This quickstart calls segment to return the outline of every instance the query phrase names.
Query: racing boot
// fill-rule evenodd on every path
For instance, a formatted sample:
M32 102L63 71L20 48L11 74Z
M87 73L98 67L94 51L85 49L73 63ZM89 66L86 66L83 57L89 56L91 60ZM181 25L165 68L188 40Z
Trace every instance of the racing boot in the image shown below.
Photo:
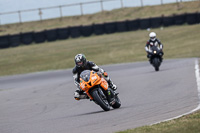
M74 97L76 100L85 99L89 99L89 98L86 93L82 92L84 91L76 90L74 93Z

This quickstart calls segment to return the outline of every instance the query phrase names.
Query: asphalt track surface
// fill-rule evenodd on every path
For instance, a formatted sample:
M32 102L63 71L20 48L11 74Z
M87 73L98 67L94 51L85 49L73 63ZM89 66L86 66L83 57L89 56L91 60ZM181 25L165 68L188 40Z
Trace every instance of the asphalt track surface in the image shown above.
M121 99L122 105L120 109L112 109L107 112L103 111L99 106L88 100L82 100L78 101L74 100L73 95L75 88L71 71L70 69L67 70L51 71L4 77L0 77L0 133L109 133L124 130L154 123L171 118L172 118L190 111L197 107L199 102L195 72L195 58L190 59L184 59L164 60L159 72L155 72L153 67L147 62L142 62L122 64L102 66L109 74L112 79L118 86L119 98Z

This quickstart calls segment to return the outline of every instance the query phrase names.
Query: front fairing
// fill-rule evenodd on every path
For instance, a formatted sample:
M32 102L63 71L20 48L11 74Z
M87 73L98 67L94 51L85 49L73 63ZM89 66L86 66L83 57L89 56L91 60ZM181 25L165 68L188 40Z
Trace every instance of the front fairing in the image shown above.
M157 48L159 47L154 46L153 45L151 49L152 51L152 55L155 56L159 56L159 55L161 51L161 50Z
M87 91L91 88L95 86L100 84L101 82L100 78L101 79L97 74L96 72L88 70L83 71L80 75L80 88L85 91Z
M87 95L91 98L89 99L93 99L89 93L91 90L97 87L100 87L104 89L105 90L109 89L108 88L108 84L106 80L105 82L105 79L99 76L96 72L88 70L83 71L80 75L80 88L87 93Z

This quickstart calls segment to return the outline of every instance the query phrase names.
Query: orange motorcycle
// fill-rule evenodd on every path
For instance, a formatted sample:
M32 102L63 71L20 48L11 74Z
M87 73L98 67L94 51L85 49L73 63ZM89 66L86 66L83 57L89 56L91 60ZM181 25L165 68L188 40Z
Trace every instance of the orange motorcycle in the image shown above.
M107 111L109 111L112 106L115 110L115 108L119 108L121 106L121 102L119 98L118 97L118 93L117 93L110 88L107 82L102 76L103 75L99 74L98 73L91 70L84 70L80 75L80 88L86 93L90 100L94 101L97 104L104 110Z

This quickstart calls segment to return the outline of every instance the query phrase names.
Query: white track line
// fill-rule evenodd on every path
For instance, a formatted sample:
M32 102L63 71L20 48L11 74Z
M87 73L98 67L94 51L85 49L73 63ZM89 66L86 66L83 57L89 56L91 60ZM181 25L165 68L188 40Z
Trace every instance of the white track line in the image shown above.
M188 112L178 116L168 119L161 121L151 124L152 125L157 124L163 122L165 122L171 120L176 119L181 117L192 113L200 109L200 77L199 62L197 58L195 61L195 71L197 86L198 94L199 102L198 106L194 109Z

